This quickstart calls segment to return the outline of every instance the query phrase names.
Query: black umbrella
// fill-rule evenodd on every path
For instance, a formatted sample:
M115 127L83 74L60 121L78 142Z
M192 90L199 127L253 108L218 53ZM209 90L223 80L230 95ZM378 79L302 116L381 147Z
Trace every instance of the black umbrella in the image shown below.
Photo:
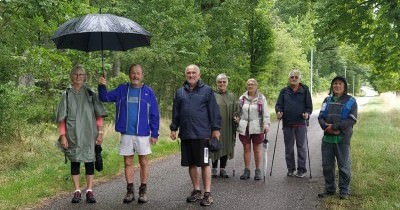
M125 51L132 48L146 46L150 46L150 33L134 21L126 18L109 14L90 14L70 20L61 25L54 34L51 39L54 41L58 49L75 49L88 52L102 50L102 68L104 73L104 57L103 50L108 50Z

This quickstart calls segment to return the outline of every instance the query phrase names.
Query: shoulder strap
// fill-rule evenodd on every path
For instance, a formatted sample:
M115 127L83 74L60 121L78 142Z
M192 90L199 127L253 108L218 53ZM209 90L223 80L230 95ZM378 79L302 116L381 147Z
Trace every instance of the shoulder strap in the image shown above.
M355 102L356 101L354 97L350 97L348 101L346 103L342 110L341 117L343 119L347 119L350 113L352 107Z
M326 119L328 111L329 104L331 101L332 96L328 96L325 103L326 104L325 107L324 112L323 110L322 116L325 120Z

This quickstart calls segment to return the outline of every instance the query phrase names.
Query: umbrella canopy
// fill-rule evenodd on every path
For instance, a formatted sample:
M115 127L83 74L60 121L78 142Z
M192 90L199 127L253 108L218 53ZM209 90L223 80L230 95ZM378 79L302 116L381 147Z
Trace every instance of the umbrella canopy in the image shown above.
M102 50L102 70L104 76L104 54L103 50L125 51L132 48L146 46L150 46L150 33L134 21L126 18L109 14L90 14L76 18L66 22L60 26L51 38L55 42L57 49L75 49L88 52Z
M73 19L61 25L54 34L51 39L54 41L58 49L75 49L88 52L102 50L110 50L125 51L132 48L146 46L150 46L150 33L138 24L130 19L109 14L89 14L87 15Z

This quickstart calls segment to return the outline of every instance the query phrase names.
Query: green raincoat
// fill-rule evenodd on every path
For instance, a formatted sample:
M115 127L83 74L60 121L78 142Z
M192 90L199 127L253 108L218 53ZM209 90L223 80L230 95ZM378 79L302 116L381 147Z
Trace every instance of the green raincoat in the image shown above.
M57 123L66 120L66 134L69 146L67 150L65 151L66 155L71 162L95 162L95 142L98 134L96 122L96 117L105 117L106 113L105 109L95 93L86 86L82 86L79 93L73 88L69 88L65 91L57 108L56 119Z
M211 153L210 156L213 162L223 156L228 155L228 158L231 159L234 157L234 151L236 131L233 117L235 112L237 111L237 102L233 94L229 92L222 93L216 92L214 93L219 108L222 121L221 130L220 129L221 134L220 139L223 144L223 148L219 151L215 153Z

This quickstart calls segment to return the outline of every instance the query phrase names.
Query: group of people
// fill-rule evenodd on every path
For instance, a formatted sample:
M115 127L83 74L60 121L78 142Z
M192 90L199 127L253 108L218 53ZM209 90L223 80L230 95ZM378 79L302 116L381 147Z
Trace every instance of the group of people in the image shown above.
M211 195L211 177L229 178L226 168L228 159L233 159L237 136L243 146L243 158L245 167L240 179L245 180L250 179L251 174L250 165L253 150L255 163L254 180L260 180L262 176L261 168L262 162L262 143L266 136L270 126L270 115L266 97L259 91L257 81L253 78L246 80L247 90L237 100L233 93L228 90L228 76L220 73L216 78L216 92L202 81L200 69L197 65L191 64L186 67L185 72L186 81L175 93L170 127L172 140L181 139L181 166L188 167L193 189L185 201L190 202L200 201L201 206L210 206L213 202ZM91 204L96 202L93 191L93 181L95 154L94 146L103 142L103 119L107 114L101 102L114 102L116 111L115 120L115 130L121 134L119 152L124 157L125 175L127 190L123 203L129 203L135 200L133 159L136 152L138 156L140 168L140 181L138 203L147 203L147 184L149 177L149 169L147 155L151 153L151 145L157 143L160 119L156 97L152 89L143 83L144 73L141 64L132 64L129 69L129 81L108 92L106 77L99 77L98 95L85 85L86 75L84 68L79 65L74 67L70 73L71 85L62 96L57 112L57 121L59 128L61 143L70 162L75 191L71 202L78 203L82 200L79 181L80 163L84 162L86 175L86 201ZM335 158L338 162L340 198L347 199L350 191L350 140L353 126L357 120L357 105L354 98L347 94L347 83L345 78L338 76L332 80L329 96L324 100L318 119L324 134L321 147L323 172L325 179L325 190L318 197L326 197L336 194L335 173ZM283 123L287 176L304 177L307 171L306 165L308 148L307 127L313 108L311 96L307 86L301 83L301 72L294 68L289 74L288 85L280 91L275 107L277 119ZM215 138L222 142L223 148L217 152L209 152L208 147L210 138ZM297 150L297 168L294 147L295 143ZM200 181L202 179L204 193L202 193Z

